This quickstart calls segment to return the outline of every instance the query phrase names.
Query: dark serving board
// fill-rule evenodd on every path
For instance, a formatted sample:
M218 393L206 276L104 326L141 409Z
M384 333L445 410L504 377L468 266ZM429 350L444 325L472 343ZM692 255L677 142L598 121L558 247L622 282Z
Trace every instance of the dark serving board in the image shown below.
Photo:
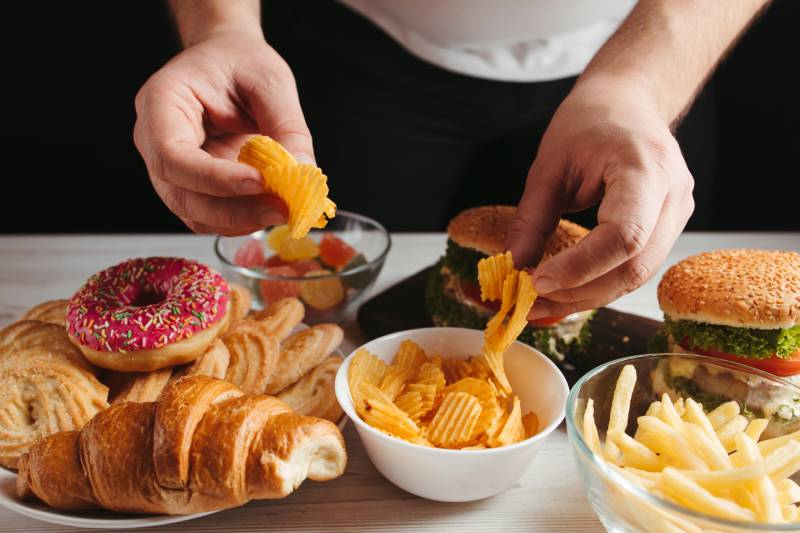
M590 324L591 341L583 353L566 364L560 365L562 370L570 385L591 369L605 362L630 355L648 353L648 345L660 324L659 321L607 308L600 308ZM358 322L361 329L370 339L401 330L433 326L424 306L424 294L428 276L432 267L428 267L382 292L363 304L358 311Z

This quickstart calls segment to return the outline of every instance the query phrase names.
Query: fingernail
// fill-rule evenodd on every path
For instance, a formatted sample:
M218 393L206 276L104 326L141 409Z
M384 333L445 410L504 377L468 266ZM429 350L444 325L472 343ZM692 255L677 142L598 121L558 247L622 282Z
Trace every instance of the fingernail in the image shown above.
M237 182L236 189L239 194L243 194L247 195L263 193L264 192L264 188L261 182L257 180L253 179L247 179Z
M534 286L535 289L538 294L545 294L553 292L562 289L560 285L555 279L547 277L540 277L535 281Z
M295 159L300 163L310 164L311 165L316 166L316 162L315 159L307 154L301 153L302 154L297 154L295 155Z

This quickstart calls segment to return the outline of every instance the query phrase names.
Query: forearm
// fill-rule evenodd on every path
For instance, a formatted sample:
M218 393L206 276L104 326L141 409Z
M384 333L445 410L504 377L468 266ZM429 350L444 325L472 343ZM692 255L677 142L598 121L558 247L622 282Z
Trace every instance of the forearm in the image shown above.
M599 79L610 78L626 80L643 87L651 96L662 117L671 124L678 120L716 65L742 32L769 0L742 0L730 1L708 0L640 0L624 23L595 56L578 81L579 86Z
M260 0L169 0L169 4L177 25L183 45L188 47L208 38L212 33L229 30L243 31L261 35L260 16Z

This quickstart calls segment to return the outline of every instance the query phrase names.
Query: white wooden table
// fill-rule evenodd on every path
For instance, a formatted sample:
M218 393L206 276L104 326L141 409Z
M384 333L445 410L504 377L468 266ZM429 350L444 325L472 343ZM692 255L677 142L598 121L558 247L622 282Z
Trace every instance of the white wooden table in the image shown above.
M470 531L560 531L569 532L602 531L602 527L588 504L572 458L563 426L551 435L531 468L519 484L500 495L483 501L459 504L446 504L423 500L394 487L373 468L352 427L348 426L345 433L350 460L345 475L330 483L306 482L296 493L283 501L253 502L243 507L164 528L171 531L427 531L464 533ZM14 320L29 307L44 300L70 296L92 273L129 257L159 255L174 255L194 258L218 267L212 248L213 238L201 236L40 236L0 237L0 327ZM664 270L679 259L700 251L726 247L749 247L800 250L800 233L690 233L682 235L657 276L640 289L615 302L614 308L655 318L661 317L656 300L655 286ZM393 247L374 291L378 292L432 263L444 251L444 234L399 234L393 236ZM0 532L69 531L64 527L37 522L0 508ZM345 353L363 340L357 326L348 324Z

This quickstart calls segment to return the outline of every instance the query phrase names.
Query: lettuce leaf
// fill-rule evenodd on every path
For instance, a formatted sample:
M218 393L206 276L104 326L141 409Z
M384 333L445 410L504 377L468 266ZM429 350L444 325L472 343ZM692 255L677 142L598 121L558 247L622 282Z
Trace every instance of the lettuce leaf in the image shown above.
M446 253L442 260L444 265L461 278L474 283L478 282L477 265L478 261L488 256L476 250L459 246L454 240L448 239Z
M781 358L788 359L795 350L800 349L800 325L783 329L761 329L716 325L686 320L673 321L665 317L665 327L676 341L681 342L685 339L689 346L705 349L712 349L753 359L769 359L775 354Z

